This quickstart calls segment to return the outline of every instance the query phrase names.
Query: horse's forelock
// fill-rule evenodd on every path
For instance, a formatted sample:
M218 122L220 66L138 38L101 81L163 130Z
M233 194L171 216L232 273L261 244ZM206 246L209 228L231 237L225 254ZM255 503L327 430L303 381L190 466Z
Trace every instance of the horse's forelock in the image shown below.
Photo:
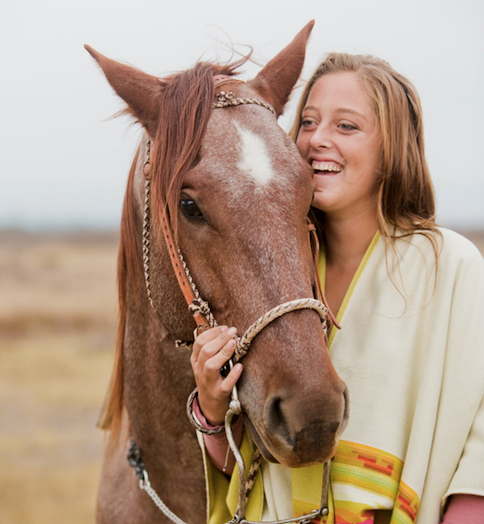
M214 75L235 75L235 69L242 63L239 62L223 66L204 62L197 63L195 67L168 78L160 102L160 111L161 117L159 122L151 159L152 165L152 206L154 223L159 226L159 211L168 210L176 239L178 201L184 177L195 161L211 114L215 91L213 79ZM161 230L160 226L156 228L157 232Z

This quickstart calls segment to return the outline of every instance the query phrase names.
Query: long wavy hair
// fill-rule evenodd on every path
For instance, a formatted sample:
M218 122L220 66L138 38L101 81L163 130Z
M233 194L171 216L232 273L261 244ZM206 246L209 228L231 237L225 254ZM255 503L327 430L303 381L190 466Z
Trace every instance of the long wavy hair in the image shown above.
M385 61L370 55L354 55L343 53L330 53L319 66L305 87L298 106L296 118L290 133L295 142L302 122L302 113L312 88L319 78L328 74L342 72L353 72L357 74L367 94L380 126L382 145L380 176L378 180L377 209L379 230L385 241L395 247L395 239L418 231L426 235L432 244L437 258L438 246L435 233L439 235L435 220L435 202L433 186L425 156L422 111L419 97L415 88L410 81L396 71ZM316 211L315 217L324 227L324 213Z

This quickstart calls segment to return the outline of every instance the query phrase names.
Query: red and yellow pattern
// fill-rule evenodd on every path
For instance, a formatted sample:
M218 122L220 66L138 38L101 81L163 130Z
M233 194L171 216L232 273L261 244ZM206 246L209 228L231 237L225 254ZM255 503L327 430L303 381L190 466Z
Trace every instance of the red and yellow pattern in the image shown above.
M413 524L416 518L419 502L417 494L401 480L403 465L402 460L384 451L357 443L341 441L331 465L330 515L320 520L324 524L372 524L376 521L392 524ZM310 468L304 468L293 476L293 506L295 515L306 513L318 507L321 491L322 465ZM303 486L297 486L304 476ZM307 489L310 482L311 488Z

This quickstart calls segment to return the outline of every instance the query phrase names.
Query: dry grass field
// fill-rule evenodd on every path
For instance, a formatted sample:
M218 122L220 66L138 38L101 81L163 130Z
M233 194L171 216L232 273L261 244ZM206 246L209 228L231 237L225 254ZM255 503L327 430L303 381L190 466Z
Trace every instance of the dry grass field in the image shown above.
M0 231L0 524L45 524L54 522L74 524L90 524L94 522L95 500L102 456L103 434L95 427L109 379L113 352L116 309L115 298L115 275L117 239L115 234L81 234L36 236L24 233ZM467 234L484 253L484 233Z
M115 315L115 275L117 240L115 235L34 236L16 233L1 233L0 241L0 523L5 524L40 524L56 522L75 524L93 523L96 492L102 454L103 433L96 429L96 422L109 379L113 350Z

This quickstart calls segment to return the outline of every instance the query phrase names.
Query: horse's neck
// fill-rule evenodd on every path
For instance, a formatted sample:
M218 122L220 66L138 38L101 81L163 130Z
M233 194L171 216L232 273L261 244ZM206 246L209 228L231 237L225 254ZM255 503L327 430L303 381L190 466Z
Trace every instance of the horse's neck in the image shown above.
M204 520L205 487L201 454L194 431L186 415L186 401L195 384L190 364L190 354L185 348L175 348L174 339L161 324L148 302L143 300L144 307L128 307L125 341L125 399L129 419L131 436L142 450L142 456L154 488L169 507L182 518L188 519L190 523L198 521L188 509L192 502L200 516L200 520Z

